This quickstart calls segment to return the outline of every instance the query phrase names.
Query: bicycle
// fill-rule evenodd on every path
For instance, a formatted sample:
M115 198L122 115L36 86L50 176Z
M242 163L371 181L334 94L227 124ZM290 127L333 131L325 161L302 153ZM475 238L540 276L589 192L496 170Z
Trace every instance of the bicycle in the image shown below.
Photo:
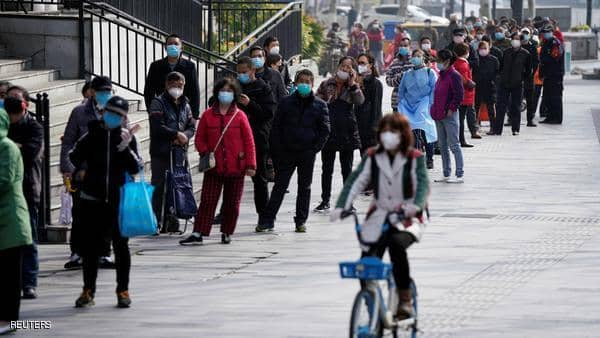
M418 330L417 323L417 292L416 285L412 279L410 286L412 294L413 317L399 321L394 319L394 311L397 307L399 302L391 264L385 263L377 257L368 256L354 262L343 262L339 263L341 278L359 279L365 284L355 297L351 316L349 336L353 338L361 338L382 337L385 330L390 330L394 338L398 336L399 329L409 334L411 338L416 338ZM361 234L362 228L356 212L342 212L342 218L354 216L356 234L360 243L367 246L375 244L364 241ZM403 214L393 212L386 215L386 220L381 229L383 237L391 225L390 218L395 216L399 222L404 218ZM386 304L382 286L384 280L387 284L388 300Z

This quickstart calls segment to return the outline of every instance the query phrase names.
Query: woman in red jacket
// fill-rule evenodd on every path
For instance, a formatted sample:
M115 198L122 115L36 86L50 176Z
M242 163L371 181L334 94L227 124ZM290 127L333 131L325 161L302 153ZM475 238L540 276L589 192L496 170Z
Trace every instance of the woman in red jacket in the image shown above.
M216 166L204 174L200 203L195 219L194 230L190 236L180 242L181 245L202 243L202 237L210 235L216 208L222 191L224 192L223 204L227 207L228 212L222 214L221 239L222 244L229 244L237 222L244 183L244 176L255 176L256 162L255 146L252 131L246 114L236 106L241 94L241 90L237 80L226 78L216 84L213 91L213 97L218 99L214 105L203 113L198 126L195 139L196 148L201 156L214 151Z
M464 122L466 115L469 130L473 139L480 139L481 137L478 132L477 120L474 107L475 99L475 83L472 78L472 70L468 61L470 47L464 43L460 43L454 45L454 51L457 56L457 60L454 64L456 71L460 73L463 81L464 92L464 96L459 109L460 128L459 135L461 147L473 147L473 145L467 143L465 139L464 132L465 127Z

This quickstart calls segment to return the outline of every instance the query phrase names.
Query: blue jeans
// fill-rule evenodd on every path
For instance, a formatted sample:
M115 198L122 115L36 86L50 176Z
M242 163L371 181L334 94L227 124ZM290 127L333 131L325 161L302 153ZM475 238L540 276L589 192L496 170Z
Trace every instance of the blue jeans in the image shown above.
M37 278L39 267L37 241L37 229L38 211L37 207L33 205L29 205L30 221L33 241L32 245L23 247L22 274L22 288L33 288L37 287Z
M451 163L449 149L454 154L456 169L456 177L463 177L464 173L463 167L464 165L462 153L459 138L459 112L455 112L441 120L436 121L437 132L438 134L438 139L442 160L444 177L449 177L451 174Z

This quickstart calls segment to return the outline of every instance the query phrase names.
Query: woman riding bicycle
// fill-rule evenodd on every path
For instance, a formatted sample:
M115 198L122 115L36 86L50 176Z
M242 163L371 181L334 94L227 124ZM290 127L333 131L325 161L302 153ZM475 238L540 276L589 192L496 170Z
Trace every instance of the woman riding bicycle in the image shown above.
M338 219L344 211L351 210L354 199L370 185L374 188L373 198L363 225L363 239L369 243L376 243L368 247L362 246L362 256L375 256L382 257L388 247L393 265L393 273L399 295L400 302L396 316L400 320L412 317L412 298L410 286L411 280L406 249L414 242L420 240L425 225L423 212L426 208L429 191L429 182L424 155L413 147L413 135L408 120L400 114L391 114L383 117L379 123L377 133L378 145L370 150L345 184L334 211L331 216L332 221ZM388 231L382 235L381 228L389 212L403 212L405 219L397 224L392 224Z

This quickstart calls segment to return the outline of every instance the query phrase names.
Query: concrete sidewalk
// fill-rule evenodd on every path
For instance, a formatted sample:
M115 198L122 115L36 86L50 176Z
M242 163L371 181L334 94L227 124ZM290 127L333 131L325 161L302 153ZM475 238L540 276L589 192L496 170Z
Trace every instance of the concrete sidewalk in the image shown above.
M495 136L473 141L475 148L465 150L465 185L433 184L430 203L433 219L422 241L409 250L412 273L419 289L420 324L424 337L466 336L471 337L600 337L600 266L600 146L596 126L600 127L600 111L591 112L598 107L600 82L570 77L566 82L565 124L561 125L541 125L536 128L522 128L520 136ZM218 228L202 247L182 247L177 244L178 237L139 238L132 241L133 261L130 290L133 301L131 309L116 309L114 271L101 269L95 307L84 309L72 308L82 284L81 271L65 271L61 268L67 257L67 245L41 245L42 268L38 300L22 302L22 320L52 320L52 330L19 331L14 336L100 337L347 337L351 305L358 288L358 282L339 279L338 261L357 259L359 252L350 221L330 224L327 216L311 214L306 234L293 234L294 183L283 205L273 234L255 235L253 229L257 219L252 201L252 187L247 184L239 226L230 246L219 245ZM317 160L312 196L313 207L320 201L320 160ZM441 174L440 157L436 156L436 168L430 172L432 178ZM341 176L336 166L335 194L341 189ZM363 198L355 205L361 212L366 209L369 200ZM386 88L384 109L388 107L390 90Z

